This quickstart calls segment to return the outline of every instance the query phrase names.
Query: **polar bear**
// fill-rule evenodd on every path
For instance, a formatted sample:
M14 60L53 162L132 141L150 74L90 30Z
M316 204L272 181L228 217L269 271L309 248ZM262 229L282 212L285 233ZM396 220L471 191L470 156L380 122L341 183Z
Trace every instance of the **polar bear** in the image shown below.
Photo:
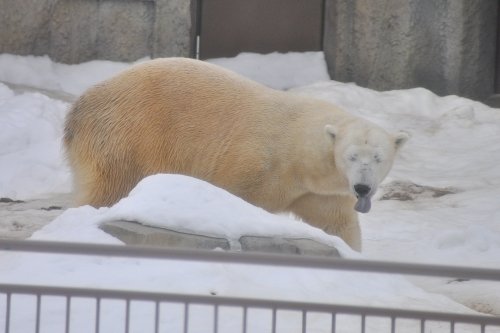
M357 211L364 213L370 211L370 200L380 183L391 169L395 155L407 138L404 131L393 135L372 123L348 113L327 102L289 92L273 90L215 65L187 58L167 58L153 60L135 65L114 77L89 89L75 102L66 119L64 141L67 156L74 175L75 190L79 204L88 204L97 207L111 205L126 195L145 176L160 173L182 174L199 178L225 189L249 202L270 212L291 212L310 224L342 238L354 249L361 250L361 240Z

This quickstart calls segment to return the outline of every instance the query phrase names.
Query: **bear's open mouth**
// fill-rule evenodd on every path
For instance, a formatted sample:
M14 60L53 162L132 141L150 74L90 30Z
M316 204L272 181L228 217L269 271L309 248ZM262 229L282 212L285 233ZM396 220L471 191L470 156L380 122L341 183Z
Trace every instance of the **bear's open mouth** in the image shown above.
M362 197L358 196L357 199L357 201L354 208L355 208L356 211L362 213L368 213L371 208L371 198L368 196L364 196Z

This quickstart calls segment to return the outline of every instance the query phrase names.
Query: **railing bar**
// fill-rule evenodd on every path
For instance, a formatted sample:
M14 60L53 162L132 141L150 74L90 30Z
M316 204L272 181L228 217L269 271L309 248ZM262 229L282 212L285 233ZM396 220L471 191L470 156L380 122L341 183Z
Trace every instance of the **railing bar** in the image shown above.
M242 333L247 333L247 323L248 307L244 306L243 309L242 327Z
M395 333L396 331L396 318L393 316L391 316L391 333Z
M126 299L126 303L125 318L125 333L129 333L130 327L130 299Z
M366 333L366 317L363 313L361 316L361 331L362 333Z
M452 321L450 323L450 333L455 333L455 323L456 322Z
M485 333L485 325L483 324L481 324L481 333Z
M10 320L11 302L11 293L7 293L6 296L6 315L5 328L5 332L8 333L10 332Z
M184 328L183 332L186 333L188 333L189 317L189 305L186 301L184 304Z
M449 266L394 262L337 258L316 256L304 256L276 254L230 252L187 249L172 249L153 247L112 245L106 244L93 244L62 242L35 241L0 239L0 250L21 251L86 255L120 256L178 260L209 261L231 263L282 266L308 268L345 270L375 273L402 274L447 277L488 280L500 280L500 269L463 267L459 266Z
M95 289L44 286L0 284L0 291L18 294L33 294L40 293L44 295L81 297L121 299L130 299L148 301L164 301L184 303L196 303L202 305L236 306L240 307L245 306L251 308L271 308L275 307L285 310L300 311L305 309L309 311L347 313L358 315L363 314L371 316L394 317L409 319L419 319L424 318L428 320L447 321L453 320L459 323L495 325L500 325L500 317L482 315L439 312L375 307L319 303L312 303L292 301L230 297L226 297L185 294L177 294L123 290Z
M100 312L101 298L97 297L99 298L96 298L96 312L95 317L96 315L95 324L95 332L98 333L99 333L100 327Z
M71 303L71 296L68 295L70 294L66 294L66 307L65 326L65 332L68 333L70 332L70 321Z
M35 332L38 333L40 332L40 326L41 308L41 296L40 294L36 294L36 311Z
M302 310L302 333L306 333L307 323L307 314L306 310Z
M421 333L425 333L425 321L426 323L425 319L422 318L420 321L420 329Z
M156 301L155 304L155 333L159 333L159 315L160 305L159 301Z
M217 333L218 331L218 305L215 305L214 308L214 333Z

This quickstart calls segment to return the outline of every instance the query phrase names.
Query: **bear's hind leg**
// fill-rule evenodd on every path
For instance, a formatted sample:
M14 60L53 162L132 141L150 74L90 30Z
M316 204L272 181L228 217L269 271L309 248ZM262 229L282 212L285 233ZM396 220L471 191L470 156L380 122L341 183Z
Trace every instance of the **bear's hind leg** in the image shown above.
M73 168L74 176L74 191L77 196L76 201L78 205L90 205L97 208L99 207L110 206L114 204L129 193L132 188L139 182L140 178L137 172L131 172L128 163L101 165L93 161L93 163L85 163L76 163Z

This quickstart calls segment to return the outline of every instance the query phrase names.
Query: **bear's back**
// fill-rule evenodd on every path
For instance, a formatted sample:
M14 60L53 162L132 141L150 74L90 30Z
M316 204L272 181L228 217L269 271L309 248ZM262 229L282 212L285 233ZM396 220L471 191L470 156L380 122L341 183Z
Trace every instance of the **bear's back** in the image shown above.
M276 104L278 97L281 93L215 65L196 60L184 58L163 58L135 65L119 74L87 90L75 103L68 117L70 125L72 117L81 117L80 122L91 121L94 125L122 122L122 117L126 117L128 122L143 123L142 118L146 115L151 121L166 122L172 125L179 121L184 122L189 121L193 124L203 121L207 126L216 125L223 126L232 120L241 122L255 120L273 115L266 112ZM247 114L251 110L252 115Z
M278 141L290 142L294 131L283 131L287 123L296 119L289 116L287 94L263 86L217 66L194 60L173 58L153 60L136 65L112 78L103 82L88 90L76 101L67 117L64 140L69 161L74 171L77 188L82 193L80 203L90 203L97 206L112 203L125 194L142 178L153 173L180 173L204 179L239 194L241 188L249 188L248 180L252 180L252 187L264 182L262 172L270 167L277 156L274 150L287 151ZM106 193L103 187L110 187Z

